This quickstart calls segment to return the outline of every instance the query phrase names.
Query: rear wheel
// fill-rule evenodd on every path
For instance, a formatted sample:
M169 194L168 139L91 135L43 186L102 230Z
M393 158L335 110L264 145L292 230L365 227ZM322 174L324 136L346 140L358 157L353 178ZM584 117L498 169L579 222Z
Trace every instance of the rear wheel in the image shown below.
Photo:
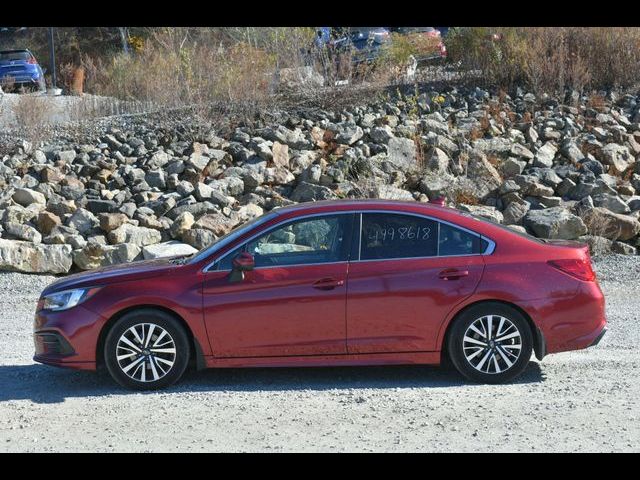
M182 326L171 316L163 312L149 309L127 313L113 325L106 338L104 352L105 363L110 374L118 383L127 388L141 390L162 388L172 384L180 378L187 367L190 353L188 338Z
M526 367L531 357L533 341L529 324L520 312L506 305L497 303L486 303L467 309L455 322L449 335L448 349L451 360L458 371L471 380L482 383L501 383L512 379L521 374Z

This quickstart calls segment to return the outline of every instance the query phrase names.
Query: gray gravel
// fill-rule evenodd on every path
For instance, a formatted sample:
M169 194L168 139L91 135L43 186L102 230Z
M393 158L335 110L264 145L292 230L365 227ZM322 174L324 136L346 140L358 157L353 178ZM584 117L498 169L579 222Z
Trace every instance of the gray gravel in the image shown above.
M524 375L515 384L495 386L465 384L455 372L438 368L412 366L340 368L213 370L187 374L183 381L167 391L133 394L116 386L107 376L43 366L32 363L32 318L38 294L54 277L0 273L0 445L0 451L498 451L640 451L640 357L637 350L640 342L640 257L614 256L596 260L596 268L606 297L610 330L598 347L550 356L540 363L532 359Z

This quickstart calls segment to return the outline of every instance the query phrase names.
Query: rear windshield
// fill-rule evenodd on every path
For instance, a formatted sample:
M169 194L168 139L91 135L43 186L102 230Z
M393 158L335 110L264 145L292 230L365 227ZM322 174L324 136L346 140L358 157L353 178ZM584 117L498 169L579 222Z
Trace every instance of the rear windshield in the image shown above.
M27 51L11 51L7 52L0 52L0 61L23 60L28 60L31 58L31 54Z

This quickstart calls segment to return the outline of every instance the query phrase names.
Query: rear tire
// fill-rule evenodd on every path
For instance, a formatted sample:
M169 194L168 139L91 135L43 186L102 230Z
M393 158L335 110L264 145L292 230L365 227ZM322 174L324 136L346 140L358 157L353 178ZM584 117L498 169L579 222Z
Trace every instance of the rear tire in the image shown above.
M115 323L109 331L106 338L103 352L105 364L112 378L125 388L137 390L148 390L164 388L178 381L187 367L190 356L189 340L181 324L169 314L155 309L141 309L126 314Z
M474 306L465 311L455 320L448 338L448 350L451 361L457 370L467 378L475 382L495 384L512 380L523 372L531 358L533 339L529 324L522 314L513 308L500 303L491 302Z

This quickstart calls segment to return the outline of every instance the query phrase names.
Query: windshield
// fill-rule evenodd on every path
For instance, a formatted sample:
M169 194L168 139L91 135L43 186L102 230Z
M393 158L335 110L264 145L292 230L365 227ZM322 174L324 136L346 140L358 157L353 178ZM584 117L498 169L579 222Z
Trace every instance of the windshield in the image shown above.
M196 263L208 257L218 250L233 242L249 230L258 225L265 223L279 215L275 212L269 212L253 219L246 223L239 225L230 231L230 232L216 240L214 243L197 253L192 258L188 259L188 263Z

